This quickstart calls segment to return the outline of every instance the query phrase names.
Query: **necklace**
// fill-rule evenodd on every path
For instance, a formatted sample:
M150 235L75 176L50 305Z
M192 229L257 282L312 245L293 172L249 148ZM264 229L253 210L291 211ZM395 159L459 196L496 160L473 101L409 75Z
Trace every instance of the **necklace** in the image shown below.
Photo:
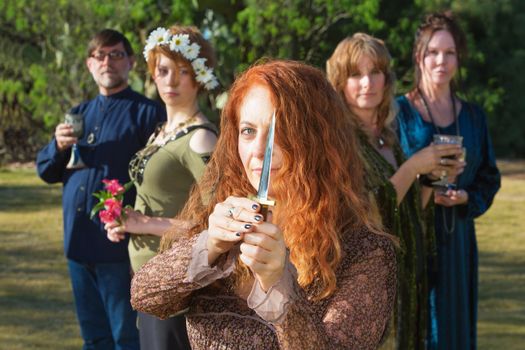
M447 207L442 207L442 215L443 225L444 229L447 234L451 234L455 229L455 222L456 206L450 207L451 213L451 224L449 228L447 217ZM440 128L436 125L428 103L418 86L417 90L420 97L422 101L426 111L434 127L436 134L441 134ZM453 115L454 120L456 128L456 135L460 137L459 121L457 116L455 103L454 96L452 90L450 90L450 97L452 105Z
M376 137L377 143L378 148L383 148L385 145L385 141L382 135L383 134L380 134Z
M386 140L383 132L384 128L380 128L375 124L371 125L373 126L368 127L363 123L362 127L366 134L368 134L368 142L378 149L382 149L386 144Z
M165 123L162 129L162 131L164 138L171 135L175 134L184 129L188 126L195 122L197 118L196 118L200 111L198 108L192 115L181 122L177 123L177 125L171 130L170 131L166 131L166 127L167 123Z
M417 90L420 97L422 101L426 111L436 132L436 134L440 134L441 133L440 129L436 124L435 122L428 103L419 87L418 86ZM456 107L454 97L452 90L450 90L450 97L452 105L453 115L453 119L455 123L456 129L456 136L460 136L459 124L458 122Z
M155 141L157 137L162 131L163 126L158 126L155 132L150 137L145 147L137 152L130 161L128 168L131 179L140 185L142 184L144 178L144 174L147 163L154 154L168 143L186 135L193 130L200 128L210 129L203 124L197 124L191 125L196 119L196 115L201 111L197 110L191 117L180 123L179 123L175 129L164 135L164 140L160 143L156 143Z

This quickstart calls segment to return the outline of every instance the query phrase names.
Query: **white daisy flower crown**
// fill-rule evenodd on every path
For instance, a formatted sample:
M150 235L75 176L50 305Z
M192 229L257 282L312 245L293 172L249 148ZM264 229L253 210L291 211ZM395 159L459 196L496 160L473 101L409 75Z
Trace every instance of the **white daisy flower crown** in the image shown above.
M143 52L146 62L148 61L149 52L157 46L168 46L171 51L179 53L190 62L196 75L195 79L199 83L207 90L212 90L217 87L219 83L213 72L213 69L208 67L205 63L208 59L199 57L201 46L196 43L191 43L188 34L178 34L172 35L168 29L161 27L159 27L150 33Z

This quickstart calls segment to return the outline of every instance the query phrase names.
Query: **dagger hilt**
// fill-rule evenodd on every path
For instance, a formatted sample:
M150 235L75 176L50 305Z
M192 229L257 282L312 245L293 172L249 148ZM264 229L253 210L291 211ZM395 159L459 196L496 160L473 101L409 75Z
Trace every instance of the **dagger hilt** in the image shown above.
M271 207L275 206L276 202L275 200L266 199L262 199L252 195L251 194L248 198L255 201L259 204L261 208L259 212L259 214L263 215L264 219L264 221L267 221L267 218L268 212L270 208Z

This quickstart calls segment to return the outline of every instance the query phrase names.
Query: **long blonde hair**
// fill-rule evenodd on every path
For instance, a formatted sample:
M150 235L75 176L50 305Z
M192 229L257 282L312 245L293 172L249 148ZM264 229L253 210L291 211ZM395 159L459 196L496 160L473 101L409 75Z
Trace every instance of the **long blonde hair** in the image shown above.
M380 70L385 76L385 82L383 98L377 109L377 127L382 131L388 145L392 145L395 139L395 134L392 128L392 124L395 120L396 110L394 99L395 87L395 75L391 67L391 57L383 41L364 33L356 33L351 37L347 37L340 42L326 64L327 78L344 101L346 102L344 91L348 78L353 74L359 71L358 66L360 59L364 56L369 57L376 68ZM356 123L360 125L358 118L355 114L350 112L350 114ZM363 132L369 133L362 127Z

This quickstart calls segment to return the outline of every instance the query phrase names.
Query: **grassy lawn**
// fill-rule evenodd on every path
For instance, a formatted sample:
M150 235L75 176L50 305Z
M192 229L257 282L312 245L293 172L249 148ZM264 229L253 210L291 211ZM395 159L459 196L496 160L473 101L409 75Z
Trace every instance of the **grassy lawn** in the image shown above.
M49 186L40 181L32 169L7 171L0 171L0 348L13 350L24 349L80 349L82 345L75 315L66 263L63 252L61 201L61 185Z
M480 255L480 294L478 332L479 349L497 349L516 350L524 348L525 336L525 224L523 220L525 208L525 161L511 163L501 161L499 165L504 175L500 192L497 194L495 202L489 211L476 221L478 244Z
M60 185L48 186L37 178L33 169L0 170L0 349L80 349L81 342L73 305L70 285L62 245ZM525 162L500 162L504 175L503 186L489 212L477 221L478 242L480 253L480 298L478 332L480 349L522 349L525 338L525 224L522 220L525 207Z

